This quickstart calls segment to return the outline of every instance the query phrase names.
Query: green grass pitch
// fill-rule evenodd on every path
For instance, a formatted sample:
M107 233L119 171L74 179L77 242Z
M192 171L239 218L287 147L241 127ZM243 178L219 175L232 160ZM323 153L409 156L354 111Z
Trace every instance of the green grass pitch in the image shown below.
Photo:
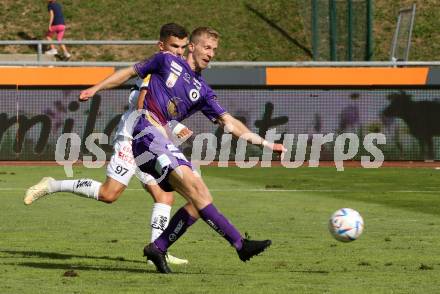
M215 203L242 233L247 232L253 239L270 238L274 243L266 252L246 263L241 263L232 247L200 220L169 250L173 255L190 259L188 266L172 266L173 275L157 275L153 266L147 265L142 255L142 249L151 234L148 227L152 201L135 179L117 202L109 205L64 193L60 193L27 207L22 202L24 191L43 176L50 175L58 179L65 178L62 167L11 167L1 166L0 171L0 293L264 293L434 293L438 291L438 279L440 272L440 171L431 168L419 169L386 168L374 169L348 168L343 172L338 172L333 168L258 168L248 169L207 167L203 169L203 175L214 196ZM358 210L365 219L365 231L359 240L346 244L332 239L327 229L328 218L337 208L348 207ZM76 167L74 177L87 177L104 180L105 169L88 169ZM173 211L184 202L178 197Z

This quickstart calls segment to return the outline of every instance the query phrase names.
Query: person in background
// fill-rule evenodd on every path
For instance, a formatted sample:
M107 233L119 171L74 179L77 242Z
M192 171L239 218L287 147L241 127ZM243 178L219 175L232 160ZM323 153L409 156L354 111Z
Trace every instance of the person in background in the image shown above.
M48 30L46 36L46 40L52 41L52 35L56 34L57 39L60 43L62 41L65 31L65 23L61 5L55 0L48 0L49 23ZM57 49L56 49L54 44L51 44L50 47L51 49L45 52L45 54L50 55L57 55L58 53ZM70 59L71 55L64 44L60 44L61 48L62 48L65 59Z

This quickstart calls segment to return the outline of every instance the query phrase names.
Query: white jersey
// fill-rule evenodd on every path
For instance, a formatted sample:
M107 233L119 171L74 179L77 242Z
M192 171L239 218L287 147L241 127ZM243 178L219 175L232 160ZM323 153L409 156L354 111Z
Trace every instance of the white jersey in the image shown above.
M134 174L143 184L151 184L155 183L155 179L150 175L141 171L136 166L132 151L131 141L133 138L132 133L139 117L142 112L137 110L138 97L141 89L148 87L150 76L148 76L143 80L138 79L136 82L137 89L131 91L128 100L128 105L129 109L122 115L116 131L113 143L114 152L107 167L107 176L127 186ZM170 124L173 133L176 137L185 126L177 122ZM179 140L186 140L186 137Z
M148 87L149 79L150 81L150 76L148 76L143 80L137 78L136 85L137 89L131 91L128 100L128 110L122 115L115 134L114 141L121 140L119 139L131 140L133 139L132 135L135 124L136 125L139 115L137 112L137 104L138 98L140 91L140 89Z

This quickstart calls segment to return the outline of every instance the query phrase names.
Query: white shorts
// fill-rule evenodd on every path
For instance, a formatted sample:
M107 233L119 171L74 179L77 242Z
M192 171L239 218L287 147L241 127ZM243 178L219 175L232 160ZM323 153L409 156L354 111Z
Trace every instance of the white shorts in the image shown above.
M115 140L113 148L114 152L107 166L107 176L127 186L134 174L143 184L155 184L155 181L153 177L147 173L143 172L136 166L132 151L131 141L122 139L120 140Z

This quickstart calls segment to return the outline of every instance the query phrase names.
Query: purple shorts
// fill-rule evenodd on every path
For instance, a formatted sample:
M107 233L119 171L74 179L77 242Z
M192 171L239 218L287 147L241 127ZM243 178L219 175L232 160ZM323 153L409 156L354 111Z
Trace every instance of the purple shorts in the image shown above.
M173 189L168 182L168 178L171 172L179 166L184 165L193 169L192 165L178 148L174 145L172 141L165 136L158 128L154 126L144 118L140 118L134 129L132 144L132 149L136 164L140 170L153 176L161 188L165 191L173 191Z

